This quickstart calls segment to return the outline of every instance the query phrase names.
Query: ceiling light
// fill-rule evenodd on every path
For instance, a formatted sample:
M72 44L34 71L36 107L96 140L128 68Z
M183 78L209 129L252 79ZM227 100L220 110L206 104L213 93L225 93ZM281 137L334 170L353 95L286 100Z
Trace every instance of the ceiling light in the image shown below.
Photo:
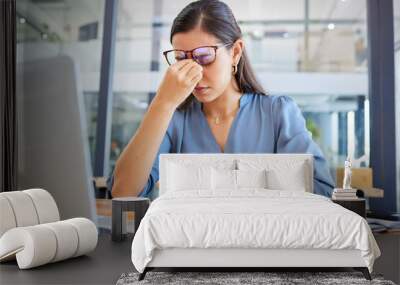
M26 23L26 19L24 18L20 18L19 21L21 24L25 24Z
M329 25L328 23L328 29L330 30L334 30L335 28L335 24L334 23L330 23Z

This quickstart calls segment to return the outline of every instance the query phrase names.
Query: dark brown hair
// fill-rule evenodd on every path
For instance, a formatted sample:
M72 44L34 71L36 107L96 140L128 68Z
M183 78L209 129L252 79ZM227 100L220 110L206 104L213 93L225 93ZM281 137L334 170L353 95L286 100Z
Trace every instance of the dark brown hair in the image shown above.
M171 29L170 39L171 45L173 36L177 33L183 32L187 32L195 28L200 24L200 28L204 31L218 38L223 44L227 44L227 48L231 48L236 41L242 37L242 33L231 10L227 4L217 0L200 0L188 4L177 16L174 20ZM258 82L250 65L248 57L244 49L237 67L237 72L235 78L241 93L256 93L266 95L266 93L262 87ZM178 106L178 109L184 109L190 105L195 98L192 93L183 103Z

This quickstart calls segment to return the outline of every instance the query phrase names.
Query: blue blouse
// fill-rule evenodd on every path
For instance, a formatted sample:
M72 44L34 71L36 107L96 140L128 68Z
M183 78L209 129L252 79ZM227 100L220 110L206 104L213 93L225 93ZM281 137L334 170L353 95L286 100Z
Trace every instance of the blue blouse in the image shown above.
M330 197L334 187L334 183L329 171L327 164L319 147L312 139L305 125L305 121L300 110L294 100L286 96L277 96L246 93L240 97L239 109L232 123L224 149L224 153L309 153L314 155L314 193ZM202 110L202 103L196 100L185 110L176 110L170 122L166 133L161 144L146 185L139 196L154 198L153 188L159 179L159 153L223 153L220 148L210 128ZM108 181L109 189L112 189L113 180L113 173Z

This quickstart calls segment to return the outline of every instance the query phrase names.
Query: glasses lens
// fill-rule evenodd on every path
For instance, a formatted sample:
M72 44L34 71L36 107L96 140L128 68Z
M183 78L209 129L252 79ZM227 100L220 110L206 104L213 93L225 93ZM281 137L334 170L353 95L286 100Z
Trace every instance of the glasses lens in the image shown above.
M182 60L186 58L186 54L182 51L170 51L166 54L167 56L168 63L172 65L173 64L180 60Z
M215 59L215 49L211 47L201 47L196 49L195 49L192 54L194 59L200 64L202 65L206 65L212 63Z

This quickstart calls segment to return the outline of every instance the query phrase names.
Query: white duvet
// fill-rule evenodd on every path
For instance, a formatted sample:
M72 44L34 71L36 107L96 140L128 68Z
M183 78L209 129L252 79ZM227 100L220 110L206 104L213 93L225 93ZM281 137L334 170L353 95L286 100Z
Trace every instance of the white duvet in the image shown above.
M237 191L212 193L193 191L170 192L163 195L152 202L136 233L132 245L132 261L136 269L141 273L152 258L155 249L176 248L272 248L331 249L359 249L366 265L371 273L375 258L380 257L380 251L369 227L367 221L356 214L334 203L328 198L318 195L305 192L269 190L256 188Z

